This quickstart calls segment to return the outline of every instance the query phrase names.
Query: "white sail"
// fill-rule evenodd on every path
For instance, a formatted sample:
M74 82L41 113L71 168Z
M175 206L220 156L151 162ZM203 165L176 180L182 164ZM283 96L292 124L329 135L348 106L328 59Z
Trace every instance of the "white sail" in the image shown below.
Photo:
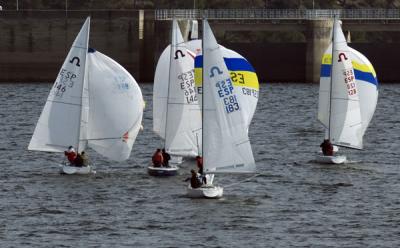
M246 59L235 51L228 49L220 45L220 48L232 79L234 79L233 86L238 89L238 96L246 113L246 122L249 126L253 117L257 104L258 100L259 84L257 76L254 69ZM153 90L153 131L163 138L165 138L165 124L168 88L167 77L169 70L171 48L169 45L162 53L157 64L154 81ZM195 74L196 90L199 102L201 107L202 79L202 40L193 40L185 43L187 50L186 55L195 59L193 67L195 68ZM201 143L199 140L199 146L201 149Z
M37 124L28 148L30 150L35 150L53 152L62 152L70 145L78 147L79 145L81 118L82 95L84 83L86 58L88 47L89 36L90 18L87 18L84 24L74 42L66 58L54 84L50 92Z
M201 143L201 114L195 87L194 70L193 66L194 62L192 57L187 54L187 49L178 25L177 20L173 21L170 63L167 97L166 122L165 127L165 148L170 154L182 156L194 157L198 155L198 148Z
M155 75L153 87L153 131L162 138L165 139L166 114L167 110L168 87L170 60L171 46L168 46L163 52L160 57L158 63L156 67Z
M362 134L364 134L373 116L377 104L378 94L378 83L376 73L370 61L362 54L349 46L350 52L350 56L354 70L360 104L361 116L363 129ZM330 72L331 72L332 48L331 43L324 53L321 66L320 89L318 115L319 119L326 128L328 126L329 98ZM326 89L324 91L322 87Z
M230 173L251 172L255 172L255 163L248 136L247 131L246 115L245 111L241 106L240 98L238 98L238 92L234 87L220 47L217 43L215 38L206 20L203 20L203 106L203 155L205 172L209 172L216 173L221 172Z
M135 80L123 67L113 60L100 52L92 50L88 55L88 78L89 100L89 114L87 130L88 145L100 154L112 160L121 161L128 159L131 152L132 146L140 129L142 119L144 103L141 91Z
M362 54L354 49L350 47L351 57L354 69L355 75L359 98L361 115L362 123L362 134L363 136L374 114L376 107L378 99L378 83L375 71L370 61Z
M321 80L320 84L320 88L318 118L327 129L327 135L333 144L360 149L362 148L362 123L359 99L359 94L351 58L351 53L341 29L339 21L335 20L333 31L333 51L331 72L331 76L330 80Z

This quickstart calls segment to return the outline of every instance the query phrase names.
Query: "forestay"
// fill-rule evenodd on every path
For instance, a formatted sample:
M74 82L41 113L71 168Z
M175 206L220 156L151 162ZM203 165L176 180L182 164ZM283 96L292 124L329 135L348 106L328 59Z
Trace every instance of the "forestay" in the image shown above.
M88 17L84 24L74 42L59 72L56 80L50 92L37 124L28 148L29 150L33 150L53 152L61 152L71 145L78 147L80 133L81 117L82 95L84 84L84 80L86 60L86 56L88 48L90 21Z
M329 80L321 76L319 96L319 101L318 118L327 129L327 136L333 144L348 147L362 149L362 142L363 130L360 107L359 94L359 89L356 80L351 58L350 48L348 47L339 22L335 19L333 31L333 55L331 71Z
M144 104L141 91L136 81L123 67L113 60L100 52L92 50L88 55L88 77L89 99L89 112L87 136L88 140L88 145L102 155L112 160L119 161L128 159L134 142L141 126Z
M201 116L200 107L198 101L198 97L195 91L194 71L193 66L194 62L192 57L187 52L187 48L176 20L173 21L170 63L167 96L167 108L165 112L166 116L165 130L159 130L164 132L163 137L165 137L165 148L170 154L182 156L194 157L199 155L198 148L201 143Z
M225 63L221 49L217 42L206 20L203 20L203 51L204 55L203 68L203 154L205 172L213 173L224 172L228 173L247 172L255 172L255 163L248 136L247 131L246 115L248 115L242 107L237 90L233 85L228 69Z

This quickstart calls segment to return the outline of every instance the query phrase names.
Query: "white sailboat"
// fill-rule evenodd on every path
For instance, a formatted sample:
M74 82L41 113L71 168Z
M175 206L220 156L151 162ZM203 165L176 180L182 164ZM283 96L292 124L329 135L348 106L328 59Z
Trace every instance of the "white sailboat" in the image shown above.
M141 126L143 111L143 100L140 88L132 76L120 65L110 58L88 47L89 40L90 18L88 17L75 40L50 92L37 124L28 148L30 150L50 152L63 152L70 146L74 146L79 153L89 147L105 157L115 161L122 161L128 159L134 142ZM61 171L68 174L89 174L92 170L91 165L83 167L77 167L66 164L61 165Z
M318 111L318 120L325 126L325 138L332 142L338 150L337 146L347 147L357 149L362 149L363 145L363 136L371 120L375 110L377 102L378 94L376 74L372 65L365 56L348 46L341 28L341 22L335 19L333 30L332 43L327 49L322 59ZM347 162L346 156L329 156L317 155L317 162L338 164Z
M176 20L173 20L169 61L169 66L167 80L162 83L167 83L166 90L160 90L160 84L154 84L154 109L153 113L154 131L162 137L165 141L165 150L176 159L170 162L170 167L160 167L148 166L149 175L160 176L170 176L176 174L178 167L172 162L176 161L181 162L183 157L196 157L199 153L198 149L201 142L201 114L197 96L195 89L194 68L193 70L194 61L192 57L187 54L187 48ZM161 100L165 105L165 111L157 111L157 105Z
M222 53L221 48L217 43L209 25L207 20L203 20L203 86L202 103L203 117L202 122L203 126L203 165L205 173L210 175L206 185L196 188L192 188L190 184L187 189L187 196L192 197L218 198L223 196L223 188L218 186L213 185L214 174L225 173L254 173L256 169L247 130L248 126L246 109L242 108L242 104L241 100L238 96L239 92L234 86Z

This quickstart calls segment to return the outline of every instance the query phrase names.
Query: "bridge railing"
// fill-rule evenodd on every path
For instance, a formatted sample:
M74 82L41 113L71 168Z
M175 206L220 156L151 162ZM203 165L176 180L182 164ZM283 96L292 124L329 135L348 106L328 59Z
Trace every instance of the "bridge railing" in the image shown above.
M181 19L199 19L203 18L212 19L281 19L279 20L288 19L297 19L295 20L303 19L307 20L320 19L328 19L336 16L341 19L369 19L374 20L379 19L383 20L396 19L400 19L400 9L159 9L155 10L155 20L170 20L174 18Z

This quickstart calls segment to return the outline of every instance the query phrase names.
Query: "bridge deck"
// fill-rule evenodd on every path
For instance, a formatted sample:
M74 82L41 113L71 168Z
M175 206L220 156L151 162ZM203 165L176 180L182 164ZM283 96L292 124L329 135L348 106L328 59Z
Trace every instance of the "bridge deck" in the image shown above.
M172 20L173 18L182 19L201 19L203 18L219 20L276 20L300 20L329 19L335 16L343 20L400 20L400 9L203 9L157 9L155 12L155 20Z

